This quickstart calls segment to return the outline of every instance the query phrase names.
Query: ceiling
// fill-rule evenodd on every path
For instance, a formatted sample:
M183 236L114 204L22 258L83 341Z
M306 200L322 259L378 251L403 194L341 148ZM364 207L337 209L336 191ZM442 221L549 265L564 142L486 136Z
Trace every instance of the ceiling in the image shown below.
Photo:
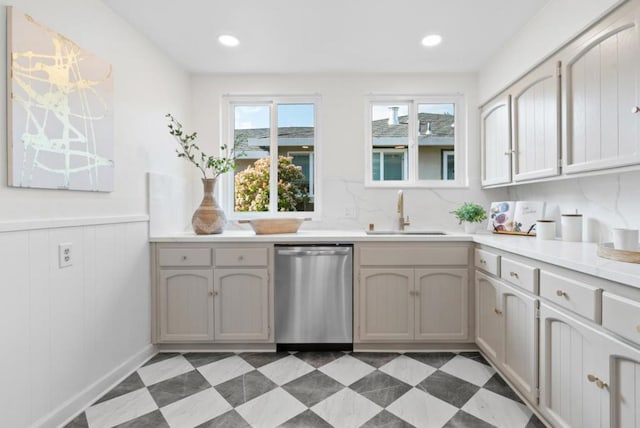
M110 7L187 70L194 73L373 72L466 72L479 70L548 0L295 0L179 0L102 0ZM443 36L442 44L432 49L420 45L422 37L437 32ZM221 34L231 34L240 39L240 45L234 48L224 47L216 39Z

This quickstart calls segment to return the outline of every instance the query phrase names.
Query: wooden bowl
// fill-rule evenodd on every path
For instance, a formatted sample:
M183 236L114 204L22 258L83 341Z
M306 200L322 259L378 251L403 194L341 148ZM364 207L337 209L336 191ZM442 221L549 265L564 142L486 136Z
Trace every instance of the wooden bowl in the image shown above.
M261 219L239 220L238 223L243 224L249 223L257 235L268 234L274 234L297 233L298 230L303 221L312 220L309 218L282 218L272 219L264 218L266 219Z

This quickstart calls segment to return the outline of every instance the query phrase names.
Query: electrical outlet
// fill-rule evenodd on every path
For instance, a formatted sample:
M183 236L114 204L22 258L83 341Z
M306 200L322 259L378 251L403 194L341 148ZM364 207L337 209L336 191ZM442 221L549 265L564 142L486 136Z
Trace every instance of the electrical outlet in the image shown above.
M62 268L71 266L73 261L72 256L73 256L72 251L72 243L62 243L58 245L59 249L59 267Z
M346 218L355 218L356 216L355 208L353 207L345 207L344 216Z

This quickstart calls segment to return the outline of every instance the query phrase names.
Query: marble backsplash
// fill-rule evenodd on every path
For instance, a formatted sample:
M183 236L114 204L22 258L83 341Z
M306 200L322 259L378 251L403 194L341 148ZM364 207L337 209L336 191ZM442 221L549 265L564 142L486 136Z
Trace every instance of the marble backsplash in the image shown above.
M557 235L561 235L560 215L566 213L575 213L577 209L583 216L583 230L590 228L596 242L604 242L611 241L611 229L620 227L636 229L640 229L640 171L608 174L579 178L573 178L542 183L513 186L508 189L508 200L546 200L546 218L557 221Z

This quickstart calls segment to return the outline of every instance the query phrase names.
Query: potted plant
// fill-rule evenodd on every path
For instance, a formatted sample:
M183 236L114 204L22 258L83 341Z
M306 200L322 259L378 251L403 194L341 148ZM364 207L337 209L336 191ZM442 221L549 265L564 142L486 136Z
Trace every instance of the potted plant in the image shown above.
M204 190L204 196L200 205L193 214L192 221L192 226L196 234L214 234L221 233L226 223L226 217L223 211L217 203L213 196L216 180L220 175L235 168L233 153L229 151L226 143L219 148L224 155L219 157L209 156L202 152L196 143L197 131L190 134L184 132L181 124L171 114L167 114L169 133L176 138L179 146L176 150L177 156L188 161L197 167L202 174L202 179Z
M465 202L464 204L452 212L458 220L460 225L464 223L465 233L475 233L478 224L487 218L487 213L481 205L474 203Z

